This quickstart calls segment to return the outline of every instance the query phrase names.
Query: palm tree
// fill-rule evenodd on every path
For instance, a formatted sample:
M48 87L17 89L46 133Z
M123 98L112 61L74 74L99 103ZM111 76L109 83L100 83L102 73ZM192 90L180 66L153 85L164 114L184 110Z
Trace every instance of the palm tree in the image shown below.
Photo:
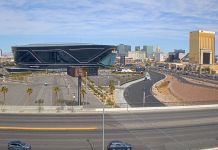
M112 102L112 98L113 90L115 90L115 86L111 84L109 85L111 96L111 100Z
M110 84L114 85L112 84L114 84L114 80L110 80Z
M86 94L86 92L83 88L81 91L80 89L80 94L82 94L83 96L83 107L84 109L84 94Z
M30 105L30 95L32 94L33 90L32 88L28 88L26 91L28 94L29 92L29 107Z
M118 86L120 86L121 83L119 81L120 81L120 77L118 77Z
M7 87L3 86L2 87L0 91L1 92L3 92L4 94L4 107L5 105L5 93L6 93L9 91Z
M60 89L58 86L55 86L55 88L54 86L52 90L55 92L56 96L56 107L57 105L57 92L61 90Z

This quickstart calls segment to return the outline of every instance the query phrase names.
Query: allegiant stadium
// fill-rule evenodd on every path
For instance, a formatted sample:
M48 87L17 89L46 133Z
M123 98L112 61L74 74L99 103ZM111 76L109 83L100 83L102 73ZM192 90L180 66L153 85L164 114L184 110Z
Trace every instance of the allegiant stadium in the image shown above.
M33 44L16 46L12 46L12 51L14 58L14 62L18 68L29 68L48 69L52 69L67 68L67 66L97 66L101 67L110 66L114 65L115 63L117 52L117 46L109 45L86 44L78 43L70 43L68 44Z

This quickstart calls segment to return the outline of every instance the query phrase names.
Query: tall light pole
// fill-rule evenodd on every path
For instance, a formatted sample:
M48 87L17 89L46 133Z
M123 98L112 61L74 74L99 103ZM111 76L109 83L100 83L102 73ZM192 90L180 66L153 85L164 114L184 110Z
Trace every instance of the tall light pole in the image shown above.
M143 91L143 108L144 106L145 100L145 96L146 88L144 86Z
M86 109L87 107L87 71L86 73Z
M166 102L166 90L165 92L165 104Z
M105 91L103 90L102 89L103 97L103 131L102 144L102 150L104 150L104 95Z
M67 87L68 89L68 96L69 94L69 89L70 87L69 82Z
M201 76L201 60L202 62L201 57L201 48L200 51L200 59L199 68L200 66L199 73L200 78Z

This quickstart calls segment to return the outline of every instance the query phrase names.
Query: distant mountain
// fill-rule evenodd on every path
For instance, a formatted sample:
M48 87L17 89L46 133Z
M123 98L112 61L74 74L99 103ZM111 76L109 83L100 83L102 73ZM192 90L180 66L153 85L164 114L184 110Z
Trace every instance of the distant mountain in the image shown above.
M2 55L4 56L13 55L12 52L3 52Z

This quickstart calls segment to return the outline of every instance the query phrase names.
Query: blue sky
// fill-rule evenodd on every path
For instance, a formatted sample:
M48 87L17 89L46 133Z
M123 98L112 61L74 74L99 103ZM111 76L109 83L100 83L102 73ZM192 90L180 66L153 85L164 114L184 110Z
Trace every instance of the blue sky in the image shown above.
M160 47L163 53L172 52L175 49L185 49L187 53L189 50L189 31L201 30L212 31L216 32L216 43L218 43L218 5L217 0L0 0L0 49L2 49L4 53L11 52L11 46L38 43L78 43L80 42L85 43L106 44L115 45L122 44L131 45L133 51L135 46L153 45L155 50L157 43ZM218 54L218 46L216 46L216 54Z

